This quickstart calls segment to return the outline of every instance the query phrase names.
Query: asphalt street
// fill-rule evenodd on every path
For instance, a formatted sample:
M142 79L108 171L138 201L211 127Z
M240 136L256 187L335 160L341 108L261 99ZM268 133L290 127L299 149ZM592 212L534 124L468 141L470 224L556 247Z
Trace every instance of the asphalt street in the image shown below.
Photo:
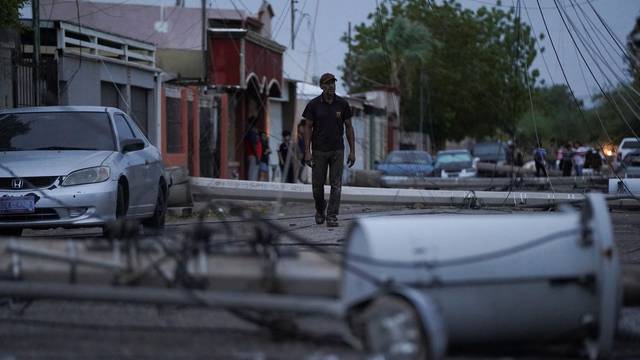
M295 333L274 333L240 319L225 311L182 307L42 300L29 303L14 299L3 299L0 308L0 359L86 359L90 358L109 359L189 359L193 358L214 359L363 359L368 357L355 346L343 324L324 317L312 316L297 318L296 323L300 330ZM330 250L340 251L350 222L361 216L400 216L408 214L422 214L426 216L453 216L461 214L503 214L512 210L492 209L425 208L400 206L395 207L343 205L338 229L315 224L311 204L286 204L275 209L271 203L247 203L253 208L274 219L282 227ZM453 349L449 359L565 359L580 358L578 347L561 345L547 346L519 345L515 346L486 346L481 348ZM611 213L616 241L624 264L640 264L640 217L637 212L615 211ZM624 308L621 314L614 355L616 359L640 359L640 308ZM70 230L27 231L24 235L47 241L54 237L68 236L96 238L98 234L89 230ZM170 218L167 231L189 230L198 218ZM246 224L228 214L224 219L241 228ZM288 246L301 251L311 251L292 239ZM211 216L203 220L212 223L219 223L222 218Z

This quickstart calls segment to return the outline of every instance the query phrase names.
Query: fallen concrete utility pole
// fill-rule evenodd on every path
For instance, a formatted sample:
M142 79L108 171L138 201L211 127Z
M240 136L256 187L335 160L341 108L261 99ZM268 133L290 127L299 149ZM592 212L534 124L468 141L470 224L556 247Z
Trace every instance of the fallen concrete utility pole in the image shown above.
M543 340L574 341L579 338L583 339L590 358L606 358L612 353L622 295L620 258L614 242L609 212L602 194L589 194L582 213L574 210L553 214L543 213L522 215L454 216L443 218L426 217L370 218L361 219L353 226L347 239L344 263L357 265L377 280L408 285L431 297L441 309L448 338L452 344L470 344ZM375 282L345 271L342 282L341 297L349 308L361 303L377 292Z
M346 311L336 299L329 298L323 299L318 297L244 292L231 292L205 291L190 289L177 289L121 287L85 285L79 286L61 283L0 281L0 296L14 296L32 299L55 299L89 301L101 301L124 302L169 305L180 305L235 309L290 312L295 313L315 313L341 317Z
M608 185L608 192L611 194L632 194L637 197L640 197L640 178L625 178L623 179L610 179Z
M527 188L544 188L549 189L553 187L574 188L600 188L605 191L608 185L609 177L593 176L582 176L580 177L553 177L547 178L537 177L522 177L513 179L504 177L496 178L449 178L427 177L408 177L401 182L391 187L411 187L429 189L478 189L501 188L512 187L516 189Z
M522 175L526 174L528 175L535 174L535 170L517 166L507 165L498 165L493 163L479 162L476 165L477 170L485 174L518 174ZM549 176L561 176L562 174L559 170L547 169Z
M623 277L624 299L624 305L636 307L640 306L640 265L627 265L623 267Z
M120 246L115 242L113 250L94 255L87 247L66 245L62 242L31 243L21 238L8 243L0 260L0 267L10 271L4 277L13 281L0 281L0 295L37 299L44 298L186 305L290 313L313 313L329 315L351 323L354 333L374 348L373 353L387 354L399 344L434 353L429 359L440 359L449 340L453 345L483 342L585 339L590 357L607 356L610 352L624 283L626 301L633 303L638 280L632 268L622 280L618 253L614 244L607 207L602 195L589 194L582 212L570 210L552 214L544 213L520 215L375 217L358 219L349 231L344 252L322 266L310 266L310 260L326 260L308 257L289 259L256 256L252 259L229 258L226 264L220 256L210 256L201 237L185 234L183 238L173 238L150 254L140 251L120 254ZM294 294L282 287L294 279L312 289L320 280L331 284L321 295L315 290ZM234 282L242 278L263 285L254 289L241 280L234 290L214 288L224 271ZM281 234L283 228L271 224L273 232ZM102 280L85 274L105 273ZM293 240L302 241L300 236L289 234ZM42 262L54 262L56 267L45 266ZM259 224L269 225L270 221L262 219ZM61 276L65 270L75 276ZM173 283L173 289L159 288ZM147 279L155 274L156 282Z
M585 200L585 195L573 193L530 192L514 191L507 192L481 191L401 189L379 188L342 187L341 201L346 203L400 205L407 204L422 204L428 206L449 206L472 207L489 206L512 207L551 207L566 203L576 203ZM191 177L192 191L201 198L208 198L273 201L279 200L308 202L313 201L311 185L247 181ZM616 200L615 206L621 208L638 206L638 202L633 199ZM330 190L329 186L325 186L325 197L329 194Z

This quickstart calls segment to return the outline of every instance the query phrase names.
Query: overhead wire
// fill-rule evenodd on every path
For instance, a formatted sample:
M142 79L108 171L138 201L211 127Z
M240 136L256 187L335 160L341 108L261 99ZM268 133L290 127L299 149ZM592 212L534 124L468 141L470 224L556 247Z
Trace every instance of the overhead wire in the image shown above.
M615 62L616 60L608 49L605 44L606 40L603 43L602 38L603 34L598 30L589 17L584 14L583 16L589 25L593 33L595 33L601 47L597 46L597 45L591 36L590 32L586 27L582 19L577 10L582 8L578 6L573 7L576 17L580 22L585 32L584 33L593 44L590 48L592 52L595 50L603 64L604 64L613 75L617 81L620 87L620 91L614 89L618 96L624 99L624 93L628 96L629 100L634 106L636 110L640 110L640 106L634 99L633 94L640 97L640 92L639 92L613 69L609 61L607 61L602 53L602 49L606 52L611 62ZM609 79L610 86L614 87L611 81ZM640 122L640 118L636 117L636 120ZM629 91L634 93L630 95Z
M59 93L58 97L62 96L68 91L69 87L82 67L83 63L82 44L81 42L78 48L79 50L78 65L75 70L65 83L64 87ZM75 0L76 8L77 21L78 31L81 38L85 35L82 34L82 25L80 19L80 9L79 0ZM82 38L80 41L83 42Z
M600 91L607 100L614 105L617 114L620 119L625 123L636 139L640 142L640 138L638 136L635 131L626 120L624 116L613 100L607 92L603 88L595 75L592 70L584 56L582 51L575 40L573 33L570 30L564 15L557 2L557 0L553 0L557 10L564 25L573 43L580 55L594 81L600 90Z
M597 58L599 58L602 62L610 71L622 87L622 91L626 93L624 85L624 79L621 79L610 66L597 46L593 47L586 39L569 16L567 12L563 10L569 24L573 30L581 44L585 47L587 54L598 69L606 82L613 91L615 88L614 82L609 79L607 74L600 65ZM639 122L640 120L640 116L636 110L640 108L636 102L631 99L631 105L622 92L615 91L614 96L611 97L613 104L617 109L622 117L623 115L622 111L615 100L616 93ZM590 40L595 43L588 33L581 18L578 17L586 32L586 36L589 36Z
M537 118L534 109L534 105L532 93L532 87L533 85L530 81L529 76L527 68L523 69L529 99L531 115L534 126L534 130L538 148L539 147L542 147L542 142L540 141L540 137L538 131ZM552 182L548 172L546 168L547 164L545 157L543 166L545 167L544 172L545 175L553 194L554 198L556 193ZM521 20L521 5L520 0L518 0L518 19L520 23ZM519 30L521 25L519 24ZM529 28L533 29L532 27Z
M608 24L595 8L592 3L588 2L587 1L587 5L589 5L593 12L599 20L616 45L620 50L625 57L630 63L630 65L636 67L636 69L640 70L640 65L637 60L631 55L628 52L621 43L621 42L615 35Z
M468 0L466 1L471 1L477 3L490 6L493 7L508 8L512 8L511 6L498 4L496 0L496 2L492 2L488 0ZM597 0L586 0L582 2L582 4L586 4L591 2L595 2ZM556 9L553 7L541 7L544 9ZM538 9L534 7L530 8L529 8L525 6L522 6L523 8L528 9Z
M559 66L567 87L571 94L580 115L584 123L588 126L588 122L585 115L581 105L577 98L573 89L568 79L552 37L551 36L544 12L540 4L540 0L536 0L540 14L542 18L545 29L549 40L552 46L553 51ZM640 201L640 198L639 198L633 194L626 183L616 174L612 165L606 157L605 159L609 167L616 177L621 181L622 185L629 193L629 195L635 199ZM604 153L603 145L598 144L600 151Z

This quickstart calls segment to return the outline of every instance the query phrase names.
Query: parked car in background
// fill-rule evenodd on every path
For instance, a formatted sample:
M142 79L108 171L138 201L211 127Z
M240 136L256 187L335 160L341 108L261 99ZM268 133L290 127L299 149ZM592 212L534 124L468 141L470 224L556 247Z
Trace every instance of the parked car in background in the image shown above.
M479 158L479 161L482 162L493 163L499 165L505 165L507 162L507 144L499 141L491 141L487 142L481 142L474 145L471 153L473 157Z
M640 149L626 153L619 166L617 170L618 176L625 178L640 178Z
M627 137L622 140L617 148L616 163L617 166L621 166L621 164L626 155L631 152L636 150L640 150L640 142L637 138L633 137Z
M433 161L431 156L427 151L413 150L397 150L388 154L384 161L378 164L376 169L382 173L381 180L381 185L389 187L402 186L413 186L417 183L416 179L433 176Z
M149 141L135 123L121 110L114 108L84 107L52 107L26 108L0 111L0 235L19 236L24 228L85 227L99 226L107 230L110 223L120 218L142 220L145 225L159 228L164 225L167 203L169 183L165 174L160 152Z
M434 168L434 176L443 178L456 177L464 178L467 177L475 177L477 173L474 160L468 150L460 149L462 150L446 150L437 152Z

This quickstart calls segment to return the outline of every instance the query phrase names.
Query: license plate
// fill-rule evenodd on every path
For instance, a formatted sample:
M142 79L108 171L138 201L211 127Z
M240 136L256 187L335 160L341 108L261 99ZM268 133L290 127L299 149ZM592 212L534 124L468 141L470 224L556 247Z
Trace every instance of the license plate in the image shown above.
M6 196L0 198L0 214L32 213L36 212L35 211L35 201L34 197L30 196L20 196L12 197Z

